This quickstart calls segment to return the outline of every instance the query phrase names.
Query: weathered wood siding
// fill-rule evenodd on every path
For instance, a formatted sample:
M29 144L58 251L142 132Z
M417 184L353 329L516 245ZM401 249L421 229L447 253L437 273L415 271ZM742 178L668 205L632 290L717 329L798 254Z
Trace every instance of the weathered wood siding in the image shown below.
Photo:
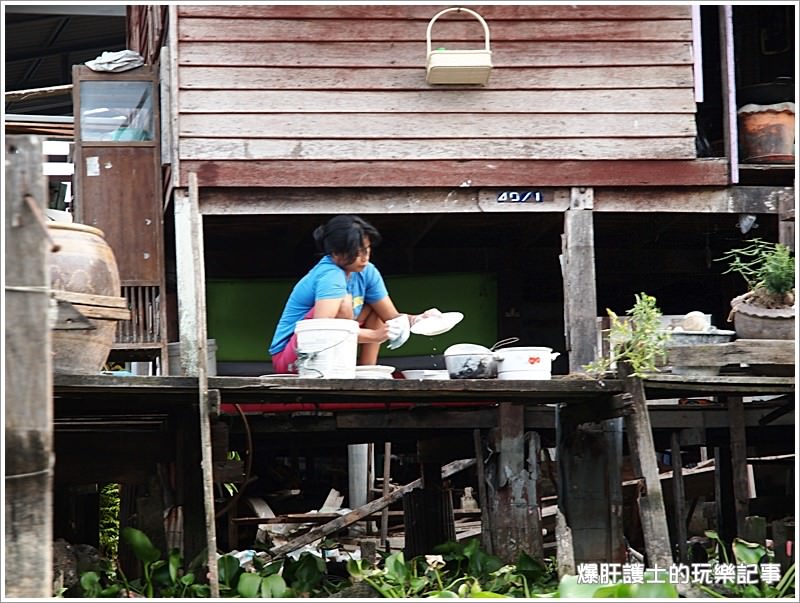
M540 174L551 184L574 184L575 167L589 161L598 175L618 168L620 184L648 184L649 161L673 161L678 172L689 168L694 184L707 184L706 168L696 166L691 13L690 6L473 6L490 24L494 69L487 87L445 87L428 85L425 80L425 30L430 19L443 6L288 6L183 5L177 7L178 129L180 182L185 185L187 171L198 171L201 186L399 186L504 185ZM445 15L433 26L434 47L481 48L484 34L477 21L467 15ZM541 176L529 181L545 184Z

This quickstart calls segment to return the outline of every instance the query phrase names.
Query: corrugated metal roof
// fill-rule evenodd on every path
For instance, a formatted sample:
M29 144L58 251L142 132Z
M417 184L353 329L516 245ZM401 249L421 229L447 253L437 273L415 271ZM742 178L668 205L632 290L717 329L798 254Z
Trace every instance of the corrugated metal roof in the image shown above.
M3 5L5 20L5 68L4 91L21 90L71 84L71 67L97 57L103 52L125 49L126 23L124 6L31 6L13 6ZM58 96L11 103L5 103L5 113L58 115L72 115L71 95Z

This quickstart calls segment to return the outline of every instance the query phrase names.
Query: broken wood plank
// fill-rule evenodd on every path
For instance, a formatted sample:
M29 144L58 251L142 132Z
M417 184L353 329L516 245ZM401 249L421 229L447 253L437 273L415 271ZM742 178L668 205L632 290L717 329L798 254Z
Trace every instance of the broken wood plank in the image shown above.
M260 517L239 517L232 520L235 523L243 525L259 524L273 524L292 523L296 524L307 523L323 523L343 516L339 513L291 513L287 514L268 518ZM464 518L478 518L481 514L481 510L466 510L454 509L453 513L455 517ZM388 517L403 517L403 511L399 510L387 510L384 508L380 513L386 513ZM366 519L375 515L379 512L378 511L362 517Z
M285 544L271 549L269 553L274 557L286 554L348 526L371 514L383 509L384 507L401 498L404 494L422 486L422 479L420 478L401 487L394 491L386 497L382 497L312 530ZM475 463L475 458L454 461L442 467L442 478L444 479L469 467Z
M131 320L131 310L108 307L73 304L74 309L87 318L105 320Z
M52 291L53 297L57 300L63 300L75 304L79 304L89 306L100 306L112 308L128 309L128 301L123 297L107 296L53 289Z
M668 356L667 363L671 365L686 366L721 366L744 363L751 364L788 364L793 365L795 361L795 342L791 340L756 340L740 339L729 343L676 346L667 346L667 352Z

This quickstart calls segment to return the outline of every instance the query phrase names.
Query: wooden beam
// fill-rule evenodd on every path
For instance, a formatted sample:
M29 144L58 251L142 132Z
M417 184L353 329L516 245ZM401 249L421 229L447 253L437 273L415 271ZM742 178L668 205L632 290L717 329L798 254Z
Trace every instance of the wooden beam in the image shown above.
M597 304L594 253L594 235L592 206L593 194L592 189L575 188L571 201L571 208L563 214L565 220L562 247L562 271L564 286L564 322L566 329L566 348L569 355L569 372L581 372L583 366L595 360L597 356Z
M570 207L571 188L560 186L546 186L532 178L525 186L479 187L397 187L388 192L386 188L288 188L284 186L264 188L218 187L201 190L200 208L204 215L314 215L331 211L331 207L351 213L405 214L412 213L469 213L564 212ZM689 186L680 188L670 187L643 188L634 190L609 187L593 187L593 212L628 212L633 213L656 212L732 214L749 213L773 215L779 212L781 207L794 203L794 190L790 187L755 186L698 188ZM500 201L514 193L526 202ZM535 192L540 195L541 201L536 201Z
M501 403L498 408L498 426L495 442L498 452L492 487L493 494L488 501L492 518L491 535L493 553L507 563L513 563L518 559L520 552L524 551L536 558L543 559L543 550L535 476L537 469L526 468L526 458L524 426L524 405L512 403Z
M462 187L500 187L617 186L651 187L656 186L724 186L728 184L728 164L722 159L632 161L506 160L486 160L370 161L270 160L252 160L246 161L181 159L180 186L187 186L187 171L196 171L202 187L374 187L397 187L420 186L457 188Z
M630 394L632 413L625 416L625 424L631 457L636 474L643 479L643 487L639 501L639 507L648 563L648 567L669 567L672 563L671 547L652 431L644 390L641 379L631 376L631 368L625 363L620 363L618 370L625 379L626 392Z
M48 264L50 251L45 225L37 215L44 210L48 196L42 169L42 146L39 138L31 136L9 136L4 139L6 167L4 211L5 272L4 276L5 322L5 405L5 544L8 548L5 557L5 594L10 598L34 599L52 597L52 546L41 546L42 538L50 539L53 526L52 497L53 465L53 392L51 348L51 333L48 323L50 276Z
M216 557L216 538L213 471L211 441L211 420L209 403L205 281L203 234L202 216L199 210L199 193L197 175L190 172L188 195L182 208L187 214L189 230L186 234L190 248L188 260L191 267L192 289L195 298L188 300L193 306L193 328L188 332L181 330L181 354L191 346L192 359L196 364L192 366L186 365L188 374L196 376L198 381L198 403L203 482L203 492L209 575L209 582L213 598L219 590Z
M21 90L7 91L3 94L5 103L28 101L37 98L42 98L54 96L71 95L72 91L72 84L61 85Z
M732 483L734 498L734 505L736 517L736 531L737 535L745 533L745 521L749 513L749 486L747 464L746 437L743 401L742 396L731 396L721 398L727 402L729 419L730 441L730 452L732 475Z
M683 470L680 441L680 435L679 431L673 431L671 435L671 462L673 469L673 479L672 498L674 523L674 531L678 545L679 561L683 563L688 563L687 549L686 501L683 476Z
M667 345L667 364L675 366L723 366L731 364L737 365L741 363L756 364L795 365L795 340L754 340L740 339L729 343L674 346Z

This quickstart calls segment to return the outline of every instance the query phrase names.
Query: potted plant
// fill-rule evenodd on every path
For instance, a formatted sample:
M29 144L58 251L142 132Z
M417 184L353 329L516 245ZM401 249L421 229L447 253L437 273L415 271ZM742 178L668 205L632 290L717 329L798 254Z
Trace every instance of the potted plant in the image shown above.
M662 328L661 322L662 314L654 297L643 292L636 295L634 306L627 311L628 318L620 317L612 310L607 309L611 325L608 331L609 351L607 356L601 355L593 362L582 367L588 374L600 377L617 368L617 363L627 363L630 368L629 375L640 377L648 373L659 372L667 357L666 347L670 338L670 333Z
M734 272L742 276L747 283L748 291L734 298L731 302L732 311L727 321L733 322L738 337L742 339L794 339L796 306L795 297L795 259L791 250L784 244L769 242L756 238L751 240L743 247L731 249L716 261L726 261L729 267L723 274Z

